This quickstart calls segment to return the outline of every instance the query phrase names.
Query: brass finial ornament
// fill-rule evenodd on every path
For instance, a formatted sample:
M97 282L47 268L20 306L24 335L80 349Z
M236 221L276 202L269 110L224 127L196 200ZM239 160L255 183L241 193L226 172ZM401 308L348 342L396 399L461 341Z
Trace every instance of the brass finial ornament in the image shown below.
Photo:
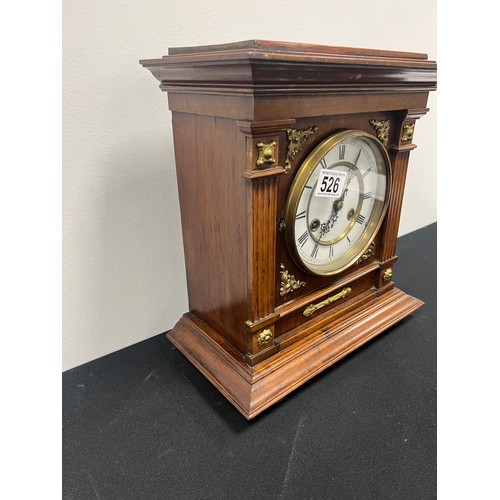
M295 279L294 275L289 274L284 265L285 264L280 264L280 296L285 296L289 293L296 290L301 287L305 286L306 282Z
M387 147L389 139L390 124L390 120L378 120L371 119L369 122L371 126L375 129L377 134L377 138L381 141L383 145Z
M285 162L285 171L287 172L291 169L291 164L298 152L302 150L304 144L309 138L312 134L318 130L318 127L312 126L307 129L303 130L289 129L287 130L288 144L287 156Z

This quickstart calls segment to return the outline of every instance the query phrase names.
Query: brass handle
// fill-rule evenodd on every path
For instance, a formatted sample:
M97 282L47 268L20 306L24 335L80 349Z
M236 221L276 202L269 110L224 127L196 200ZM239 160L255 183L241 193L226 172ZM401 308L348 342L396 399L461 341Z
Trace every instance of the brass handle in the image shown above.
M339 299L344 298L351 293L351 287L346 287L340 292L328 298L317 304L311 304L304 310L303 315L307 317L311 315L319 309L324 307Z

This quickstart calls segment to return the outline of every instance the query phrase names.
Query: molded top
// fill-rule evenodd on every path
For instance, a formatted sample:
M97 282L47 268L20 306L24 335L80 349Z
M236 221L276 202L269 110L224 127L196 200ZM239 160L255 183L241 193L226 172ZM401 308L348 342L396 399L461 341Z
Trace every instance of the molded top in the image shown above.
M195 54L213 52L243 50L247 51L251 50L308 54L339 55L343 55L373 57L383 57L427 60L427 54L420 53L385 50L330 46L315 44L306 44L280 41L258 40L248 40L244 41L212 45L168 48L168 55Z

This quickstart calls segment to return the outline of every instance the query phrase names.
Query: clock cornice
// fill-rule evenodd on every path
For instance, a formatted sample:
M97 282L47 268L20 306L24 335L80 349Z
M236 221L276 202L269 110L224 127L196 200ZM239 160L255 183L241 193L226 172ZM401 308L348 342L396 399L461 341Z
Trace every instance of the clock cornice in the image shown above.
M295 96L309 94L384 93L417 92L428 92L436 89L436 62L428 60L427 54L418 53L295 44L293 43L253 40L245 42L207 47L187 47L170 49L169 54L161 58L140 60L140 63L151 71L164 91L172 91L259 96L267 96L284 93Z

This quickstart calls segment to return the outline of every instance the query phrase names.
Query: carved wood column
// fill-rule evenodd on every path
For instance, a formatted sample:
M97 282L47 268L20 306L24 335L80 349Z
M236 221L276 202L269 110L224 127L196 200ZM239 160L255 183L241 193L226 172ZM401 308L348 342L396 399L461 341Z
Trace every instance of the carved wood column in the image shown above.
M286 170L282 165L284 160L285 132L287 128L294 124L296 120L280 120L271 122L238 122L241 131L246 137L246 147L247 167L243 175L247 182L248 246L248 265L247 263L249 305L247 327L248 334L247 349L247 362L252 365L262 358L257 354L265 352L268 356L270 351L279 349L274 340L274 325L275 285L277 269L276 257L277 215L277 176L285 174Z
M415 127L415 123L418 118L425 115L428 110L427 108L409 109L405 114L401 115L393 135L394 141L389 148L389 155L391 160L392 172L392 189L390 202L386 219L390 224L384 223L381 229L381 248L379 254L382 265L379 286L382 286L390 281L392 277L392 271L391 266L397 261L396 251L397 239L407 173L410 152L417 147L412 141Z

